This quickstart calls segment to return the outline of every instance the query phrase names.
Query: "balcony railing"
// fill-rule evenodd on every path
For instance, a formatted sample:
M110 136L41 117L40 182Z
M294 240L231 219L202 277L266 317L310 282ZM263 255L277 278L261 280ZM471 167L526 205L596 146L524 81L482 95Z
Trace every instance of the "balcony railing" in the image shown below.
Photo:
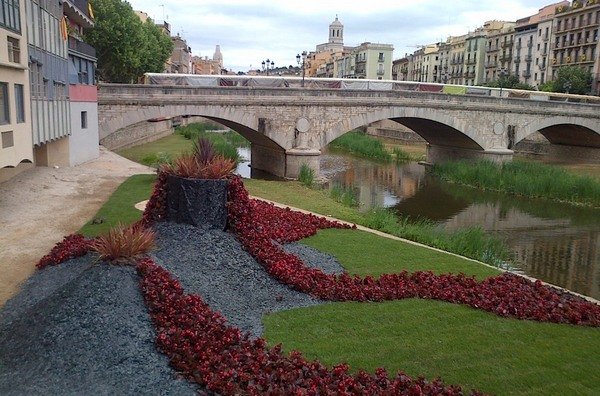
M543 37L543 41L548 41L550 37L548 34L544 34Z
M516 56L514 59L515 64L516 63L520 63L521 59L520 56Z
M529 78L531 76L531 72L530 70L526 70L522 72L522 76L526 78Z
M528 54L527 56L526 54L524 58L526 62L531 62L532 60L532 55Z
M512 40L508 40L510 41L503 42L501 43L501 47L503 48L512 47L514 41Z
M496 68L497 66L497 62L493 61L489 61L491 62L486 62L485 64L485 68Z
M93 58L96 58L96 52L95 48L88 44L74 37L70 36L68 43L68 49L75 51Z
M472 65L477 63L477 60L475 59L467 59L466 64L468 65Z

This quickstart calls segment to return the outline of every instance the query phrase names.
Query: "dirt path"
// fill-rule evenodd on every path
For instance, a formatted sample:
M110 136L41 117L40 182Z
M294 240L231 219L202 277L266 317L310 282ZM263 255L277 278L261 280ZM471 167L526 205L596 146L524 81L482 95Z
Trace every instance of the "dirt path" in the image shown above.
M23 173L0 185L0 306L18 291L20 283L30 276L40 258L49 252L51 248L65 236L76 231L89 220L122 182L131 175L142 173L154 173L153 169L130 161L101 147L100 158L75 167L56 169L52 168L38 167Z

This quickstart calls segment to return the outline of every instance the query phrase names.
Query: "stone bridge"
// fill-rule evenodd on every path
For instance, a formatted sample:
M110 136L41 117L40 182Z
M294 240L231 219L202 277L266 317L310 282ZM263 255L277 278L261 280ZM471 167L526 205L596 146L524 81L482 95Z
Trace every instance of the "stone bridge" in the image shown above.
M596 154L600 145L600 105L465 95L461 96L438 93L399 91L369 91L326 89L234 87L204 87L106 84L99 87L99 122L101 140L126 127L150 119L179 116L201 116L218 122L241 134L251 142L251 166L278 176L296 178L301 164L306 163L319 173L319 154L331 141L349 131L380 120L390 119L406 126L420 135L428 142L427 159L430 163L459 158L487 158L494 161L504 161L512 159L514 145L537 130L568 157Z

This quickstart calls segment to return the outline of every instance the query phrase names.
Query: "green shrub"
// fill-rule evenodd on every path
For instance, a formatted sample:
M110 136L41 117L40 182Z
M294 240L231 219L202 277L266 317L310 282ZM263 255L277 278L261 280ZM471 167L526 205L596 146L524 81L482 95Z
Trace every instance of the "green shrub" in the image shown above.
M330 143L330 147L350 153L359 156L366 158L387 162L392 161L392 155L386 149L382 142L360 131L351 131L337 138Z
M315 172L312 168L311 168L305 163L303 163L300 168L298 179L299 182L308 187L310 187L314 184Z
M337 202L342 204L348 207L357 207L361 204L353 189L338 184L334 184L330 190L330 197Z
M498 164L487 161L470 162L465 161L437 164L432 168L432 172L443 180L466 185L486 190L491 190L529 197L535 197L586 205L600 207L600 181L588 176L579 176L555 166L531 162L519 161L514 161L502 164Z
M409 153L399 148L393 148L392 153L393 156L396 163L407 163L413 161L414 159Z

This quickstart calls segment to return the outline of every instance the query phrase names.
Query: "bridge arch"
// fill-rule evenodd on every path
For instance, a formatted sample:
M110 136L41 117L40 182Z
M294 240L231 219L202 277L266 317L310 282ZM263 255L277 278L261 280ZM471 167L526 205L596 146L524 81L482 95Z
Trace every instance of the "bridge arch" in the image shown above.
M321 144L323 148L338 137L352 130L381 120L390 119L409 128L421 136L430 144L476 150L484 150L485 145L478 134L463 121L434 110L425 110L421 108L408 108L394 107L352 116L336 124L322 136Z
M170 105L168 106L139 106L125 112L116 117L111 117L106 121L101 123L100 127L101 139L106 138L115 133L127 127L135 124L153 119L178 117L179 116L196 116L206 118L219 123L239 133L252 143L263 147L267 147L274 150L284 150L280 144L259 131L260 127L259 118L251 113L242 111L231 106L191 105Z
M600 148L600 123L596 120L577 118L577 122L574 122L572 117L562 116L556 116L543 119L537 122L528 124L523 128L517 131L515 138L515 144L521 141L536 132L540 132L550 143L560 145L576 146Z

